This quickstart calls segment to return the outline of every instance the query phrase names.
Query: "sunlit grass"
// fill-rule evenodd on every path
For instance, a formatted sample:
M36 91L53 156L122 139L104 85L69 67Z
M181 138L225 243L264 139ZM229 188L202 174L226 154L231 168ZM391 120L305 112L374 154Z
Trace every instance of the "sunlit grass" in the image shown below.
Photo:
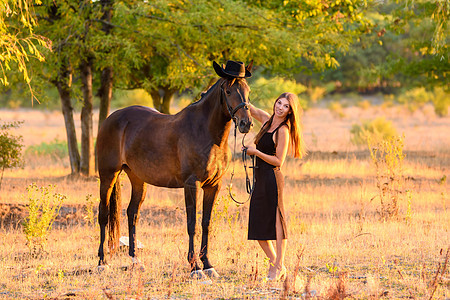
M369 160L363 161L350 158L348 159L340 159L332 160L334 159L311 161L307 161L302 165L301 169L294 169L293 175L302 175L321 178L329 177L327 178L334 178L338 177L343 178L362 178L373 175L373 169L371 169L370 162Z
M450 223L448 182L443 175L450 177L450 154L446 148L435 148L436 144L443 145L448 142L442 139L422 147L420 152L406 152L404 163L405 188L410 189L410 216L406 216L408 205L406 200L401 200L399 218L386 221L380 221L374 168L369 155L364 149L354 149L325 128L339 128L329 123L336 122L348 130L351 119L329 120L322 128L318 111L312 111L317 120L305 120L308 130L317 126L318 142L312 147L310 155L301 160L288 159L283 169L286 183L284 193L289 232L286 265L291 276L289 280L289 296L300 298L306 286L325 299L329 290L335 287L338 273L347 272L347 290L351 297L358 299L376 298L386 291L391 299L404 297L429 298L430 286L439 264L443 264L450 239L448 232ZM279 298L285 286L281 283L274 284L271 289L263 279L267 274L268 263L256 241L247 241L248 204L238 206L228 198L229 171L225 176L212 219L210 239L210 258L222 278L208 285L189 280L187 259L188 241L183 190L158 188L149 186L137 230L137 237L146 247L138 250L138 255L146 268L144 272L126 269L132 265L125 249L114 256L106 256L111 267L99 275L96 268L99 233L98 225L57 223L50 234L45 254L31 258L22 229L7 227L0 232L0 298L63 298L69 295L81 299L106 299L111 295L114 299L205 298L223 299L238 298ZM57 161L49 159L35 158L28 161L24 169L5 170L1 194L0 203L25 204L26 187L34 182L39 186L56 185L55 192L68 196L65 205L82 206L87 204L87 196L92 198L95 211L98 199L98 179L69 179L70 167L67 160ZM232 190L240 201L248 199L244 189L244 171L238 156ZM446 299L449 295L448 270L434 293L434 299ZM122 173L122 209L126 209L131 191L126 175ZM438 130L429 130L416 137L417 141L436 137ZM201 230L201 201L198 202L197 231ZM128 235L125 214L121 223L121 235ZM293 275L296 266L300 267L298 277L294 280ZM411 129L410 137L414 134L424 123ZM308 276L313 276L308 285ZM352 116L346 109L346 116Z

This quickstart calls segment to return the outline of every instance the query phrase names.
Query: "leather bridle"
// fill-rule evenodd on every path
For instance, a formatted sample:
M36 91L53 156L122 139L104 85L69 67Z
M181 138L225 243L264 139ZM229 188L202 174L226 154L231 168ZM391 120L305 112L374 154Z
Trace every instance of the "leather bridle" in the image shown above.
M249 110L249 106L247 105L250 104L244 101L246 100L241 98L241 102L233 109L229 103L223 87L223 84L228 81L224 81L221 85L221 102L223 102L223 98L225 98L225 103L226 105L231 118L234 122L236 125L236 119L235 115L240 109L244 108L245 110Z
M233 162L233 168L231 174L230 183L228 189L230 198L237 204L244 204L250 200L253 193L254 188L255 184L255 159L254 155L251 155L252 165L248 167L253 169L253 177L251 182L247 170L247 159L246 161L247 153L246 149L244 142L246 134L243 135L242 144L243 148L242 153L242 159L244 167L246 178L246 190L249 195L247 200L242 202L236 200L233 195L231 191L232 186L232 182L234 175L234 168L235 166ZM224 90L223 85L226 81L221 84L221 102L223 102L223 98L225 98L225 102L230 116L234 123L234 150L233 157L236 153L236 147L237 135L236 137L238 123L237 125L235 114L241 109L249 110L249 106L247 102L242 101L233 109L229 104Z

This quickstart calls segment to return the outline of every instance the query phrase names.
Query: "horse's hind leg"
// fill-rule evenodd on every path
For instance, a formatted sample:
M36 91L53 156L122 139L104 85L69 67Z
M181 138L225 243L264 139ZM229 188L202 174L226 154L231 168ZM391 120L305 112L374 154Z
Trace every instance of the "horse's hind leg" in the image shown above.
M120 192L120 190L116 191L114 187L120 172L120 170L116 172L112 171L107 175L102 175L100 178L100 199L98 216L98 220L100 227L100 245L98 251L99 261L99 265L105 265L104 252L104 244L106 236L106 227L108 223L109 216L109 212L110 200L112 194L116 192Z
M132 187L132 192L131 199L129 205L127 209L128 222L129 238L129 254L135 263L136 262L135 258L136 240L136 227L139 216L139 211L140 207L144 200L146 191L146 186L145 182L135 175L129 168L124 168L130 180Z

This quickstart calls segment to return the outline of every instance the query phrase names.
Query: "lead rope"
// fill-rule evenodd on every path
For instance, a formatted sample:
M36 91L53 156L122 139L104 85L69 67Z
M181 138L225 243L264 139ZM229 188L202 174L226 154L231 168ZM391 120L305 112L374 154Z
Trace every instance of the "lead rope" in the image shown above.
M243 150L242 153L242 157L246 178L246 190L249 195L247 200L242 202L236 200L233 195L231 191L232 187L232 181L234 176L235 166L235 162L233 159L233 168L231 174L230 183L228 188L230 197L234 202L241 205L246 203L250 200L254 190L255 184L255 160L254 156L251 156L252 160L252 166L248 167L253 169L252 183L250 180L248 175L247 166L247 149L244 143L246 134L244 134L242 141ZM237 154L236 153L236 149L237 137L236 133L237 129L237 125L235 121L234 136L234 142L233 155Z

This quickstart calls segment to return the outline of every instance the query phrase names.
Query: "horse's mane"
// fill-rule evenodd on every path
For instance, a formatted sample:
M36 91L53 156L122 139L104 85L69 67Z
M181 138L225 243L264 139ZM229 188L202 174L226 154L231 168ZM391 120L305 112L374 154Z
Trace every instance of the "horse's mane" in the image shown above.
M221 81L223 80L219 79L206 91L202 92L201 95L200 99L190 105L192 105L201 102L201 101L212 93L212 91L214 91L216 87Z
M231 78L229 79L225 78L221 78L215 82L207 91L201 93L201 95L200 99L195 102L190 105L192 105L196 104L202 101L202 100L208 96L215 90L216 86L224 83L224 81L227 82L228 87L232 86L235 82L238 82L239 85L247 84L245 78Z

